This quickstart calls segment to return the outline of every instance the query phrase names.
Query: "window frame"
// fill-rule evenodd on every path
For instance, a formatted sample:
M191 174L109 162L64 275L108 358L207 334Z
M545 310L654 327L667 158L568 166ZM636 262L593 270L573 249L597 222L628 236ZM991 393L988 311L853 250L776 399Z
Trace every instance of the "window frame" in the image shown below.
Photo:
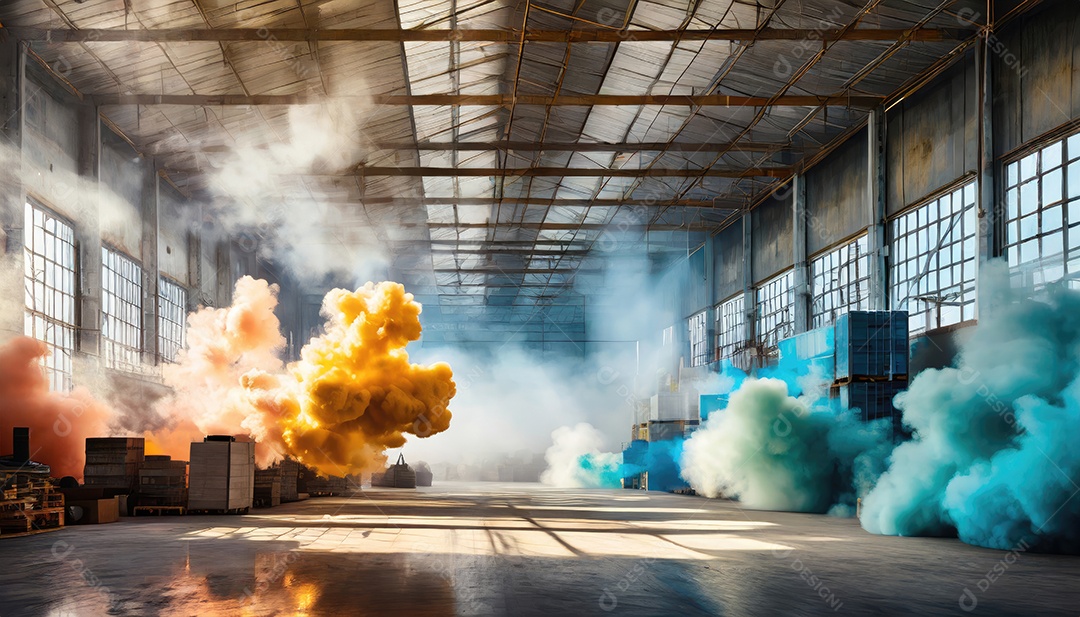
M810 259L808 265L811 328L823 327L834 322L836 318L853 310L869 310L870 304L869 241L867 233L862 233L853 238L817 254Z
M157 312L158 320L157 339L157 353L159 360L169 363L176 363L177 355L186 345L187 298L188 290L185 286L164 275L160 275L158 283ZM169 295L173 287L180 295L180 302L176 302ZM173 311L168 310L171 308L178 309Z
M130 372L141 372L142 367L143 337L144 330L143 315L144 270L141 264L122 251L102 243L102 300L101 355L105 368Z
M1003 204L999 227L1000 254L1007 261L1014 284L1039 289L1059 281L1072 288L1080 288L1080 132L1075 132L1026 148L1022 152L1003 161L1001 168Z
M745 296L742 291L715 305L715 347L717 360L729 359L734 357L736 353L745 348L747 340L746 329Z
M48 352L40 361L52 391L69 392L73 386L73 360L77 345L77 326L79 319L78 293L79 273L79 245L74 223L30 194L24 199L23 240L23 293L24 334L45 344ZM65 259L59 254L59 249L70 249L70 259ZM49 232L48 224L51 220L54 230ZM57 314L57 302L64 305ZM40 243L42 252L36 251Z
M780 340L794 334L794 267L789 267L755 286L755 332L757 342L766 349L776 348Z
M888 267L889 304L894 309L908 312L910 336L961 324L975 320L976 284L978 268L978 213L976 179L969 175L931 196L897 213L887 221L889 254Z

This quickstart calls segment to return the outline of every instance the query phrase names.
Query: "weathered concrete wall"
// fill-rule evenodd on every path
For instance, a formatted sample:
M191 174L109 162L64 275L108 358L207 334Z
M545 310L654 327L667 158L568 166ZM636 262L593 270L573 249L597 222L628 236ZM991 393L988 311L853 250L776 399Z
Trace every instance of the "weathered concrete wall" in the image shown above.
M978 168L978 115L976 90L977 80L974 53L968 53L961 61L925 88L905 100L890 111L886 120L886 214L892 215L917 202Z
M77 181L78 170L78 116L74 108L66 104L58 94L51 91L48 84L38 81L32 74L27 80L26 88L27 104L23 107L26 118L23 140L23 166L22 177L26 193L63 217L73 220L80 217L82 190Z
M789 190L782 199L771 198L752 210L751 214L752 252L751 265L754 282L761 282L770 278L777 273L793 265L793 240L792 196Z
M806 237L808 254L813 254L832 246L868 226L868 160L867 133L864 129L857 132L821 162L806 172Z
M102 240L105 244L126 254L137 262L141 263L141 243L143 235L142 219L146 210L146 202L154 196L146 194L147 175L153 173L147 162L117 136L108 131L103 131L101 154L101 185L97 204Z
M705 256L705 247L700 247L688 257L686 266L688 274L686 279L683 283L683 292L677 295L680 301L679 316L685 318L699 312L706 307L707 287L709 283L706 279ZM685 319L681 322L685 328Z
M159 215L158 262L160 273L186 286L189 278L189 235L191 215L186 199L178 193L166 182L162 181L159 190Z
M1080 117L1080 17L1075 2L1048 2L1011 23L997 34L993 57L995 103L994 116L994 151L999 157L1046 133Z
M718 302L723 301L734 295L743 291L743 274L745 265L743 252L742 221L736 221L717 235L714 242L716 248L715 253L714 277L716 288L715 297Z

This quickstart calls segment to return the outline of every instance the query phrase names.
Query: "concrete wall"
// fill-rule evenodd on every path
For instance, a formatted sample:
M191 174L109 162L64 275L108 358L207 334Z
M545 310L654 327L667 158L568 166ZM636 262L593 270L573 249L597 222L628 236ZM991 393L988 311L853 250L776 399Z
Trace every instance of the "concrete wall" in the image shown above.
M228 304L232 282L231 259L227 243L217 236L213 222L208 220L204 230L196 224L199 208L158 178L154 161L134 150L124 139L105 128L94 108L81 102L36 64L28 62L23 86L18 80L19 52L14 42L0 37L0 56L11 70L0 71L1 105L7 119L3 128L8 150L3 151L8 164L2 184L4 232L4 270L22 276L23 193L70 221L75 228L78 244L77 285L79 334L76 347L75 384L98 378L101 313L101 244L119 249L144 267L143 341L144 363L156 364L157 280L160 273L188 287L192 309L201 301L197 289L209 289L208 304ZM14 317L0 323L4 336L21 332L22 315L14 312ZM21 288L21 281L7 276L0 283L4 290ZM201 265L205 256L210 266L203 271L191 267ZM21 89L26 91L25 102L19 99Z
M190 210L194 207L181 195L166 182L162 181L159 190L159 198L160 220L158 242L158 264L161 274L170 278L184 286L188 284L189 277L190 237L190 221L195 220Z
M705 266L706 252L705 247L700 247L687 257L686 267L688 272L687 278L683 283L683 291L677 296L679 300L678 314L683 318L683 326L685 326L685 318L695 314L707 307L707 287L709 283L706 278L706 270Z
M806 238L808 254L812 255L834 245L868 226L868 164L867 131L863 129L850 138L828 157L805 174L806 184Z
M124 141L110 131L103 131L102 139L100 173L101 185L98 202L100 232L103 242L110 247L124 253L138 263L142 263L141 248L143 229L143 219L148 203L155 196L146 194L147 176L153 173L144 159Z
M714 264L715 297L719 303L738 293L742 293L744 287L743 274L745 266L743 248L742 224L738 222L727 227L716 236L714 243L715 247Z
M770 198L751 211L751 228L752 240L751 270L754 282L763 282L782 270L793 266L793 235L792 196L789 190L782 198Z
M890 110L886 119L886 211L888 215L896 214L908 206L917 203L961 177L978 169L978 119L977 78L973 51L929 85Z
M78 186L78 128L77 115L73 107L68 106L60 94L51 90L49 84L30 78L26 85L25 126L26 130L23 136L23 161L22 182L27 194L63 217L73 220L80 216L82 207L80 201L82 187Z
M998 33L998 53L993 56L995 104L994 113L994 154L999 157L1046 133L1080 117L1080 15L1074 2L1047 2Z

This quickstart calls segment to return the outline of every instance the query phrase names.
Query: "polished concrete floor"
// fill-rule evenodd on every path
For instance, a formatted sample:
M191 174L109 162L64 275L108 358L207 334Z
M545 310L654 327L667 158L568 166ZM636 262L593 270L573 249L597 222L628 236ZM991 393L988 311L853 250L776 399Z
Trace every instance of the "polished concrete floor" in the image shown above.
M127 518L116 524L71 528L35 536L0 540L0 617L60 615L439 615L965 615L1080 615L1080 557L1006 553L976 548L948 539L874 537L863 532L854 520L784 513L746 511L731 502L635 491L563 490L532 485L444 483L428 490L371 490L348 498L321 498L237 516Z

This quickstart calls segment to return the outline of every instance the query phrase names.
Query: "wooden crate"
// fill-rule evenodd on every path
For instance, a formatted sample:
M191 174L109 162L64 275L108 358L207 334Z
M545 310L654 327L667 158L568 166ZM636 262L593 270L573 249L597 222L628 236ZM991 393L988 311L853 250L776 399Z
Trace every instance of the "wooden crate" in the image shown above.
M188 511L245 512L252 506L254 483L254 442L205 441L192 443L188 488Z

